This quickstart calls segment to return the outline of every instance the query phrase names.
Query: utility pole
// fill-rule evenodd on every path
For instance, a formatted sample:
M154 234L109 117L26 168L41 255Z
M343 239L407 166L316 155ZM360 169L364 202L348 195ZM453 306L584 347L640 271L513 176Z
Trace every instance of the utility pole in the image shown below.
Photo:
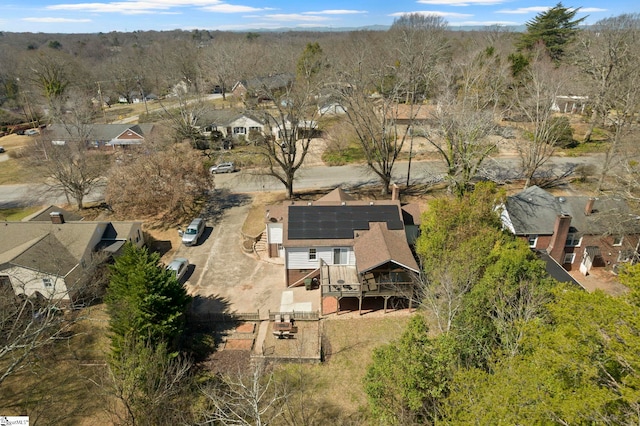
M100 81L98 81L96 82L98 89L99 98L100 104L100 108L103 113L103 117L106 124L108 124L106 116L106 113L104 109L104 103L102 94L101 90Z
M141 96L142 96L145 107L145 110L147 115L147 117L149 113L147 103L146 97L141 83L140 78L139 76L136 76L136 80L140 90Z

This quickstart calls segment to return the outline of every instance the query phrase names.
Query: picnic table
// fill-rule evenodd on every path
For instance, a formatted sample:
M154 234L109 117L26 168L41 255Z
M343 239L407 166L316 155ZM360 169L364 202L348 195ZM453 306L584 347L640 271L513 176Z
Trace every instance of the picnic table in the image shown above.
M297 327L294 326L292 321L278 321L276 320L273 324L273 334L279 338L288 337L293 333L297 333Z

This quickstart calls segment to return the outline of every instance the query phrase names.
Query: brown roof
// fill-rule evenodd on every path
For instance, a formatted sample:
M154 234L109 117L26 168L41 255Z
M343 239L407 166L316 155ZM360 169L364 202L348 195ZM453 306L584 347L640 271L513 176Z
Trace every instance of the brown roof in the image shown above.
M333 190L316 201L316 203L323 202L333 202L331 203L346 201L352 201L355 199L347 193L342 189L342 188L338 187Z
M402 206L403 222L404 220L405 225L421 225L421 213L419 205L414 203L410 203L412 204L407 204Z
M406 236L404 231L391 231L387 229L385 223L370 223L370 231L358 231L358 236L355 240L354 249L358 271L362 273L389 262L393 262L405 268L410 269L417 273L419 272L419 268L407 243Z
M82 221L57 224L37 221L33 222L8 222L0 223L0 269L8 265L16 265L60 276L64 276L72 270L86 254L94 250L95 246L104 238L111 238L125 239L130 236L125 234L132 229L134 222L96 222Z

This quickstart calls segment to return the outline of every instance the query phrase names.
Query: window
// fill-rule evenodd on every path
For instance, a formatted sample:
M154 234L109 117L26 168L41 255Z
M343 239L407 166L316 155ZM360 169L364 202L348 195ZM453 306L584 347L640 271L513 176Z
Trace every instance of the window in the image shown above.
M314 248L310 248L308 252L308 259L311 260L317 260L317 256L316 249Z
M528 238L528 243L530 248L535 248L537 244L538 235L529 235Z
M233 129L233 133L236 134L246 134L246 128L244 127L234 127Z
M634 259L634 254L633 250L621 250L618 255L617 262L630 262Z
M564 258L564 264L571 264L574 262L575 258L575 253L565 253Z
M249 126L249 132L256 132L260 133L262 129L259 127L255 126L251 126L250 128Z
M52 280L49 278L43 278L42 280L45 288L49 288L53 286Z
M577 236L579 235L574 233L570 233L566 235L568 236L567 237L565 246L570 247L576 247L580 246L581 241L581 237Z
M613 240L613 246L622 246L623 241L624 237L622 236L615 236Z

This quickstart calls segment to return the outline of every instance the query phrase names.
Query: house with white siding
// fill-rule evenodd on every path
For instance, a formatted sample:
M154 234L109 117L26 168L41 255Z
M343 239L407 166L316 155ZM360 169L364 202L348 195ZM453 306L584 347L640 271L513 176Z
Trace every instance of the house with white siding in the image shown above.
M291 202L267 207L265 231L269 256L283 258L285 267L285 282L288 287L306 285L319 287L323 300L330 298L337 301L337 310L344 298L357 299L360 309L364 300L371 297L383 298L386 311L387 300L401 298L411 303L420 271L410 247L416 236L420 221L419 209L414 205L402 205L399 200L397 187L391 200L356 200L341 189L336 189L314 202Z
M65 220L64 213L59 209L50 212L46 221L42 220L43 214L36 215L31 221L11 222L7 221L0 225L0 287L10 287L16 295L31 297L39 296L48 299L76 303L83 295L84 285L92 267L96 265L97 259L105 259L97 253L105 253L107 257L117 255L124 244L129 241L139 247L145 244L140 222L111 222L101 221Z

